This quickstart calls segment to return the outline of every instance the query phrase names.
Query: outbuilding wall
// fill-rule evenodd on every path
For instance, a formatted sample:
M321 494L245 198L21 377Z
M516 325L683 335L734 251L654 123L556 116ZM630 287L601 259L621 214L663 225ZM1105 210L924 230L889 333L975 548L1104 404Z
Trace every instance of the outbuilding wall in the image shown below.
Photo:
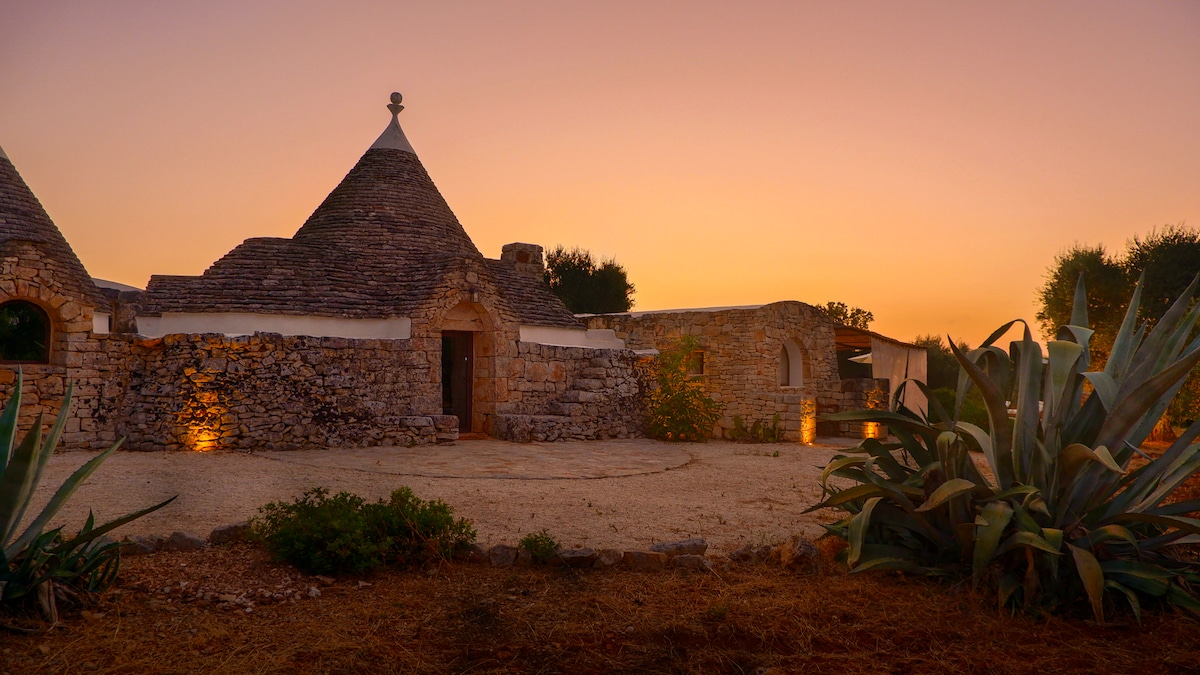
M587 318L589 328L610 328L634 350L668 349L686 334L697 338L704 371L695 375L707 394L724 407L714 433L729 438L735 427L735 415L748 429L756 420L768 424L778 415L787 441L810 441L816 434L816 415L850 409L864 397L855 392L845 392L838 376L833 321L817 308L791 300L756 307L596 315ZM790 341L803 357L803 381L782 383L780 371L785 344ZM825 432L859 437L863 432L861 425L826 425Z

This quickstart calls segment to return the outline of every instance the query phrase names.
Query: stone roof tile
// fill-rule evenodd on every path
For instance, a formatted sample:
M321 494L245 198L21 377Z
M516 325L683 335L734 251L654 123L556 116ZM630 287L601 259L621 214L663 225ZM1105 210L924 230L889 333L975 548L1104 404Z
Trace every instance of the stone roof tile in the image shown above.
M97 308L107 309L110 304L95 285L83 265L7 156L0 149L0 248L8 249L10 243L27 241L43 253L52 272L66 293Z

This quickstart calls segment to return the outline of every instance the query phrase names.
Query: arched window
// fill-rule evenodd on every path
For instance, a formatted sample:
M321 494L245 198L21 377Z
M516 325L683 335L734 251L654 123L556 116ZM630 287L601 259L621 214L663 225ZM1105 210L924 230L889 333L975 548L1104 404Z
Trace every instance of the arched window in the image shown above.
M798 387L804 386L805 380L811 377L811 366L808 356L794 339L786 339L781 348L780 355L780 362L778 372L779 386Z
M28 301L15 300L0 304L0 361L10 362L49 363L51 324L49 317L40 307Z

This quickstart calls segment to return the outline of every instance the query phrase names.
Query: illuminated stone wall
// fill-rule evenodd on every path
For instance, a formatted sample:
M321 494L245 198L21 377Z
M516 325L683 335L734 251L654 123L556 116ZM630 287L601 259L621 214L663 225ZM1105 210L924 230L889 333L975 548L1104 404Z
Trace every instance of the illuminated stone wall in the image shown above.
M114 426L130 448L146 450L277 449L413 445L457 438L457 419L447 416L418 414L417 398L433 398L436 385L429 379L428 355L403 340L354 340L342 338L289 337L267 334L232 338L214 333L136 340L131 354L128 387Z
M589 328L610 328L632 349L666 349L684 335L695 336L703 353L703 373L696 376L705 391L723 406L723 414L714 432L727 438L735 425L733 418L738 415L748 429L757 419L769 424L775 414L779 414L786 441L810 440L814 411L820 410L820 400L841 400L841 383L838 377L833 322L819 310L803 303L788 301L750 308L601 315L588 317ZM781 376L782 355L789 340L803 357L802 381L796 382Z

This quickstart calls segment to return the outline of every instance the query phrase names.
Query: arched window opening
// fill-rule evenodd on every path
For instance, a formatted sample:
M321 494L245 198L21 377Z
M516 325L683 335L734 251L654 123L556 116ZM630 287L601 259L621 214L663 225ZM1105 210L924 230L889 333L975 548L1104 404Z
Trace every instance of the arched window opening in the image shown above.
M811 365L808 356L794 339L789 339L784 342L780 352L780 362L778 372L779 385L787 387L799 387L804 386L805 380L811 378Z
M49 363L51 326L50 317L38 306L28 301L16 300L0 304L0 362Z

